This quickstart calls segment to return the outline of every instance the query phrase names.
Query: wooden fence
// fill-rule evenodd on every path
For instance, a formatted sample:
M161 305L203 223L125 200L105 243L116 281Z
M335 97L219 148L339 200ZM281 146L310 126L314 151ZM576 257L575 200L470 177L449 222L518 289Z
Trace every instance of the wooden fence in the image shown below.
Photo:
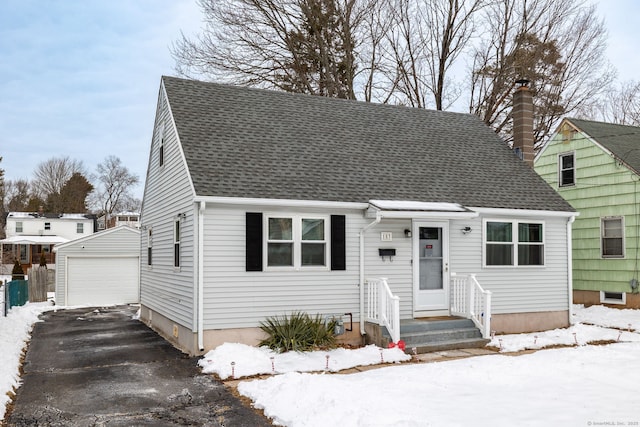
M47 268L38 266L34 266L28 270L28 293L30 302L43 302L47 301L47 294L49 286L49 272Z

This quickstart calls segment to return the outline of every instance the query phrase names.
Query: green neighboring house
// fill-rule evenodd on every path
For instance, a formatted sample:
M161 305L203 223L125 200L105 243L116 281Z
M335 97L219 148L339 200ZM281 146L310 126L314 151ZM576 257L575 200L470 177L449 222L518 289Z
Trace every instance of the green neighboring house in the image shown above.
M573 296L575 304L615 304L628 307L640 308L640 298L638 291L640 252L638 245L640 241L640 127L566 118L561 123L555 133L537 155L534 162L535 171L580 213L573 225Z

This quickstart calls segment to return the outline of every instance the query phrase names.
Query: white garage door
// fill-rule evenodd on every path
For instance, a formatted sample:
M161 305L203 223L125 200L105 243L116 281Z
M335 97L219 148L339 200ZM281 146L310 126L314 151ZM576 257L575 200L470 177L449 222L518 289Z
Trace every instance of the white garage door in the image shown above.
M67 260L67 305L103 305L133 303L139 303L139 257L92 258L70 257Z

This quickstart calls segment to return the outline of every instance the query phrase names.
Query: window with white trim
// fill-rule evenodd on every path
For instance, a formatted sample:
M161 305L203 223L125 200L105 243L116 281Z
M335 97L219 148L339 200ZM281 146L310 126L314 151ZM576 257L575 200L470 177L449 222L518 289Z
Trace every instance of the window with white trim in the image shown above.
M20 233L23 232L23 223L22 221L18 221L17 223L16 221L16 233Z
M51 230L51 223L49 222L45 222L44 225L44 230Z
M81 234L84 233L84 224L82 223L77 223L77 234Z
M152 229L148 227L147 232L147 265L150 266L152 265L153 240Z
M605 217L601 219L601 254L602 258L624 258L624 221L623 217Z
M540 222L529 222L490 220L484 220L484 262L485 266L539 266L544 265L544 224Z
M558 182L560 187L575 186L575 152L570 153L566 153L560 154L558 158L559 168L559 173Z
M280 267L304 268L313 267L328 267L328 254L327 237L329 233L329 218L321 216L303 216L265 215L266 224L264 228L266 234L265 243L266 247L265 254L267 268Z
M179 219L174 222L174 267L180 267L180 242L181 236L180 225L180 221Z

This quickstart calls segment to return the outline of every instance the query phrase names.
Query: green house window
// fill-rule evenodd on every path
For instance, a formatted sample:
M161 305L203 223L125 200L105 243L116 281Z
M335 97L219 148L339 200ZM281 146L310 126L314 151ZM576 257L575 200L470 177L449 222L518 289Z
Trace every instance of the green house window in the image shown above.
M574 186L575 184L575 153L566 153L564 154L560 154L559 159L559 187Z
M623 217L608 217L601 219L601 242L602 258L624 258L624 224Z

